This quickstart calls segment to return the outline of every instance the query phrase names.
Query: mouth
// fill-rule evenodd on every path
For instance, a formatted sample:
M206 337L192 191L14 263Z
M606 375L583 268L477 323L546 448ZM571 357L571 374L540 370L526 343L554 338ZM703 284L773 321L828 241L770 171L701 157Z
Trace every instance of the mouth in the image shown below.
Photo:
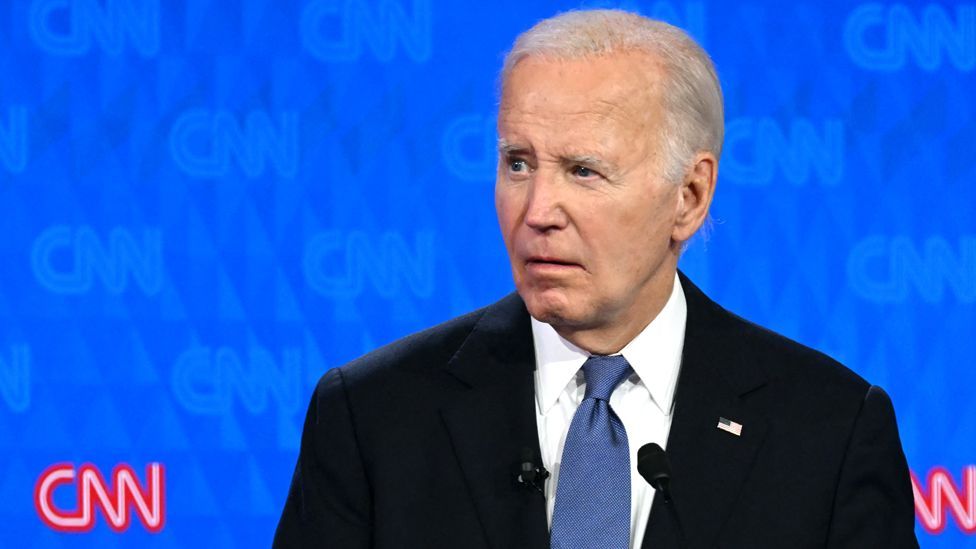
M581 264L559 258L544 256L533 256L526 259L525 264L526 268L531 271L548 272L554 272L567 271L577 269L583 269Z

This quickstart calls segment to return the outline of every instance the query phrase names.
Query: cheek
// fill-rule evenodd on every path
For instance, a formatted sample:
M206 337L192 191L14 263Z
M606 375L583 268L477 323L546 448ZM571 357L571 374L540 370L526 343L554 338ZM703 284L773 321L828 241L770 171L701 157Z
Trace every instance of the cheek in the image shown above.
M510 189L506 189L498 185L495 192L495 200L496 212L502 234L506 242L510 242L520 218L520 201L517 195Z
M647 269L652 268L657 262L657 258L666 251L670 243L671 231L670 233L671 222L666 208L654 207L658 205L644 203L642 208L628 211L616 219L615 230L603 234L605 256L614 255L606 258L614 264L610 266L615 271L614 278L619 281L625 281L634 276L642 277Z

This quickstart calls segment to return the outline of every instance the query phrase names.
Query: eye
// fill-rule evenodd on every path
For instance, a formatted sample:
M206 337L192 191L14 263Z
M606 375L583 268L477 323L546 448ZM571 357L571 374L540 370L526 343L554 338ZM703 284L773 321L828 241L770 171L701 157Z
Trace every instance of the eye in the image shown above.
M527 163L524 159L516 158L512 158L508 160L509 168L510 172L520 173L528 171L529 167Z
M581 178L591 178L599 175L597 172L585 166L577 165L572 168L571 172L575 176Z

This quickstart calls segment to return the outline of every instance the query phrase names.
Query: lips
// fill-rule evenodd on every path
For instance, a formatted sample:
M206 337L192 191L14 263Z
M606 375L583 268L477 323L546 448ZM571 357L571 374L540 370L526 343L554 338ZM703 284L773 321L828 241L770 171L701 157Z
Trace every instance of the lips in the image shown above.
M580 264L566 260L560 259L560 258L537 256L527 258L526 263L549 263L553 264L570 266L573 265L577 266Z
M581 269L583 266L578 263L562 258L547 256L531 256L525 260L526 268L534 270L556 270Z

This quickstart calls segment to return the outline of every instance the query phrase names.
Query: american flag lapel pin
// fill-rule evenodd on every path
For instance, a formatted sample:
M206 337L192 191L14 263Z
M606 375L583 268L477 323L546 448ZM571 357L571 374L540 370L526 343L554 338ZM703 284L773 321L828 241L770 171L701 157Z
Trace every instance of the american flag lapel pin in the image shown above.
M717 428L732 434L736 436L741 436L742 428L742 424L735 422L721 416L718 421Z

